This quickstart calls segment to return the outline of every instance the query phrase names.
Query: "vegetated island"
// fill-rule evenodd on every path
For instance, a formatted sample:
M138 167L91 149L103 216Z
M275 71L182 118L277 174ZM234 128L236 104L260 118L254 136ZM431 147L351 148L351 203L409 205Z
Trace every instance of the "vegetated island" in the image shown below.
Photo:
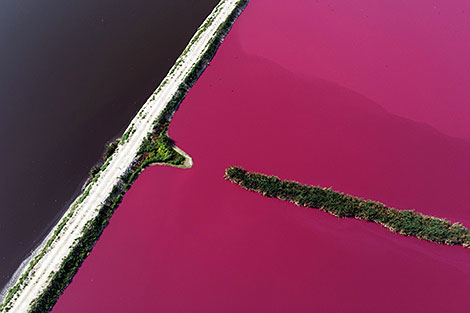
M82 193L73 203L32 256L9 289L0 305L0 312L49 312L91 251L126 192L142 171L148 166L155 164L162 164L180 167L191 167L192 159L176 147L168 135L168 129L171 119L188 92L213 58L218 48L238 17L250 0L221 0L197 31L166 77L137 114L120 139L111 142L104 153L102 164L95 166L90 172L90 177L85 184Z
M470 231L458 222L452 223L444 219L418 213L411 210L400 210L388 207L381 203L348 195L326 188L315 186L304 185L296 181L282 180L275 176L269 176L257 173L249 172L240 167L228 167L225 172L225 178L247 190L255 191L267 197L276 198L294 203L299 206L319 209L341 218L350 217L380 224L392 231L407 236L412 236L421 239L442 244L453 245L461 245L465 247L470 247Z

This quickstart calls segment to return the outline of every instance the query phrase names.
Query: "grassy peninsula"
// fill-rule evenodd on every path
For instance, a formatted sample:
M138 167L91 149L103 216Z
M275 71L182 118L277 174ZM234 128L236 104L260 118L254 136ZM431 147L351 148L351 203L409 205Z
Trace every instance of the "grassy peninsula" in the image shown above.
M412 236L421 239L442 244L453 245L461 245L465 247L470 247L470 231L459 223L452 223L447 220L426 215L410 210L400 210L388 207L381 203L348 195L326 188L304 185L294 181L282 180L274 176L269 176L257 173L249 172L239 167L231 167L226 169L225 178L247 190L255 191L267 197L276 198L294 203L299 206L319 209L341 218L354 218L380 224L392 231L407 236Z

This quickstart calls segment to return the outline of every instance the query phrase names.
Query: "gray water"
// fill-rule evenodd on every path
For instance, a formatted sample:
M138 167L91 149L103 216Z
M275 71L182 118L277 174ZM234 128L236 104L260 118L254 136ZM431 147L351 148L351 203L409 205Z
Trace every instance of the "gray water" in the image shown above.
M0 4L0 131L2 143L0 153L0 289L10 278L16 269L47 234L79 191L91 167L99 161L107 142L119 136L148 97L161 81L204 19L218 2L217 0L126 1L120 0L43 1L31 0L3 0Z

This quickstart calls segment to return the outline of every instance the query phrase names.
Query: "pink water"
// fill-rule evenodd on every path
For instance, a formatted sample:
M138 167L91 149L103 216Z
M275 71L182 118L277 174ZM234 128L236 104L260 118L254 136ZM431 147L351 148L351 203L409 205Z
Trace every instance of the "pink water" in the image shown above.
M405 58L395 58L394 49L389 51L386 38L400 40L416 36L421 28L398 27L403 20L399 16L418 16L415 22L443 20L424 8L427 3L415 1L416 5L386 1L383 7L375 7L375 21L381 25L381 35L351 49L321 45L322 53L310 54L311 59L300 59L302 48L312 52L319 36L345 44L350 40L348 35L367 36L371 30L356 16L359 9L345 3L331 8L342 13L338 18L326 17L325 0L316 6L309 1L253 0L230 33L213 62L187 97L172 123L170 134L184 150L192 155L196 165L189 171L157 166L146 170L128 193L99 242L55 307L54 312L410 312L468 312L470 307L470 250L434 244L393 234L378 225L354 220L339 219L317 210L303 208L248 192L223 180L224 168L233 165L310 184L319 184L402 208L415 208L422 212L461 221L470 227L470 210L467 199L470 182L470 141L467 132L466 94L447 82L438 92L455 99L456 114L450 114L445 102L419 103L405 95L411 82L430 93L436 92L433 78L444 74L458 62L466 62L469 50L432 71L433 77L420 72L398 79ZM387 60L391 77L380 81L362 73L373 68L381 56ZM437 55L440 50L412 50L420 59ZM436 39L424 34L416 46L431 46ZM461 8L443 3L445 10L459 14ZM463 66L455 75L470 80ZM284 31L282 36L276 36L272 29ZM354 58L361 53L371 55L366 58ZM294 56L293 66L284 62ZM393 45L407 52L408 46ZM423 114L423 105L433 113ZM412 120L396 115L400 111ZM347 29L349 33L340 35L340 29ZM423 99L430 96L417 91ZM448 17L448 25L456 21Z

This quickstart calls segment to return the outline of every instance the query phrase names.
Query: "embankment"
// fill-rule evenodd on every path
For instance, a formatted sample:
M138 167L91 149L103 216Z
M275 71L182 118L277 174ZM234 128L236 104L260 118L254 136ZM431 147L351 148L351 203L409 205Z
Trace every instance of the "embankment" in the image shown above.
M169 121L188 91L208 64L233 23L249 1L222 0L215 8L198 30L167 76L141 109L124 134L117 148L101 167L84 191L74 202L42 244L42 248L34 256L5 297L0 307L0 312L45 312L50 310L60 295L69 283L83 261L87 257L125 193L145 166L154 162L146 163L141 151L144 142L152 139L156 129L160 129L166 137L166 128L161 126ZM179 154L173 154L166 161L170 161Z

